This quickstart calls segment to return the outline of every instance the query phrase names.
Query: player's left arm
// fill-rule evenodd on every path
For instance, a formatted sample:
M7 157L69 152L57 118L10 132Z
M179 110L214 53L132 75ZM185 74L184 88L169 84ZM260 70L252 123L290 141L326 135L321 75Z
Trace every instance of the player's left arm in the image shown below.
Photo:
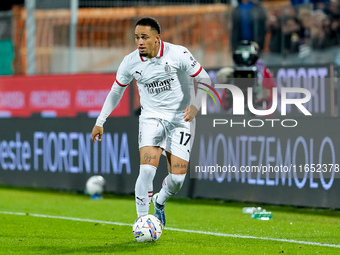
M200 64L185 47L184 46L180 56L181 68L188 74L197 82L199 86L201 85L205 88L204 84L205 85L211 86L211 80L208 74ZM197 114L199 109L201 108L202 101L202 97L207 95L202 89L198 89L194 99L192 100L190 105L183 111L184 115L184 120L189 122L193 120Z
M205 90L197 89L197 91L195 97L190 106L187 107L183 112L185 113L184 118L185 121L191 121L194 119L202 105L202 97L206 96L206 92L203 91ZM201 67L201 69L199 73L195 76L194 77L195 81L197 82L199 86L204 87L206 87L203 85L207 85L211 86L211 80L208 74L205 70L205 69Z

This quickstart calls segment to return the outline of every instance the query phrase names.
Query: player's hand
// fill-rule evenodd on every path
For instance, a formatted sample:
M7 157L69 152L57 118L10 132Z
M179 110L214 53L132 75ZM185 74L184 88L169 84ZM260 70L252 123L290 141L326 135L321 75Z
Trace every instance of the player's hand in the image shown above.
M198 111L198 109L193 105L188 106L183 112L184 113L185 113L183 118L184 118L185 121L188 122L192 121L195 117Z
M98 127L100 126L95 125L92 130L92 140L94 144L96 140L97 141L101 141L102 136L104 131L103 127Z

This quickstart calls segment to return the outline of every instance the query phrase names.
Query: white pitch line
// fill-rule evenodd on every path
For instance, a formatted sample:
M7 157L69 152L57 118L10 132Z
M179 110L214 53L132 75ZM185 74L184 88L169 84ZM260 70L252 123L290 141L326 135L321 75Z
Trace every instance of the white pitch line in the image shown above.
M254 239L272 241L301 244L308 245L321 246L325 247L340 248L340 245L312 242L303 241L288 239L284 239L265 237L249 236L245 235L229 234L214 232L204 231L200 231L184 229L180 229L176 228L166 227L166 230L198 234L218 236L225 237L239 238L248 239ZM44 218L60 219L74 221L86 222L103 224L107 224L125 226L133 226L133 224L124 223L118 222L106 221L87 219L71 217L57 216L50 215L36 214L17 212L0 211L0 214L16 215L21 216L28 216Z

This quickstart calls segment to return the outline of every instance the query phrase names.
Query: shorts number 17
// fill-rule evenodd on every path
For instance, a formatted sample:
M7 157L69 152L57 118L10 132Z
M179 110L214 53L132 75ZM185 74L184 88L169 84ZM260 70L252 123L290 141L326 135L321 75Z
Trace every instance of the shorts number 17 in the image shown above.
M180 132L181 136L180 140L180 144L182 144L185 146L186 146L189 141L191 137L191 134L187 133L184 134L184 132ZM183 143L184 137L185 135L187 137L185 142L184 143L184 144Z

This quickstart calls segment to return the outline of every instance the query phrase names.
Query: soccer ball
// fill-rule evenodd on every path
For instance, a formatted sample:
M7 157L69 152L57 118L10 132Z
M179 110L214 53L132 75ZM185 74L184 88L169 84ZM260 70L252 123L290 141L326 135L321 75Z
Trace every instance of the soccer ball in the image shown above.
M91 196L101 196L105 188L106 183L105 179L101 176L97 175L90 177L86 183L86 193L90 195Z
M135 240L135 241L139 242L143 242L156 241L160 238L163 229L162 224L155 216L151 215L145 215L147 216L142 216L138 218L135 222L133 226L133 232Z

